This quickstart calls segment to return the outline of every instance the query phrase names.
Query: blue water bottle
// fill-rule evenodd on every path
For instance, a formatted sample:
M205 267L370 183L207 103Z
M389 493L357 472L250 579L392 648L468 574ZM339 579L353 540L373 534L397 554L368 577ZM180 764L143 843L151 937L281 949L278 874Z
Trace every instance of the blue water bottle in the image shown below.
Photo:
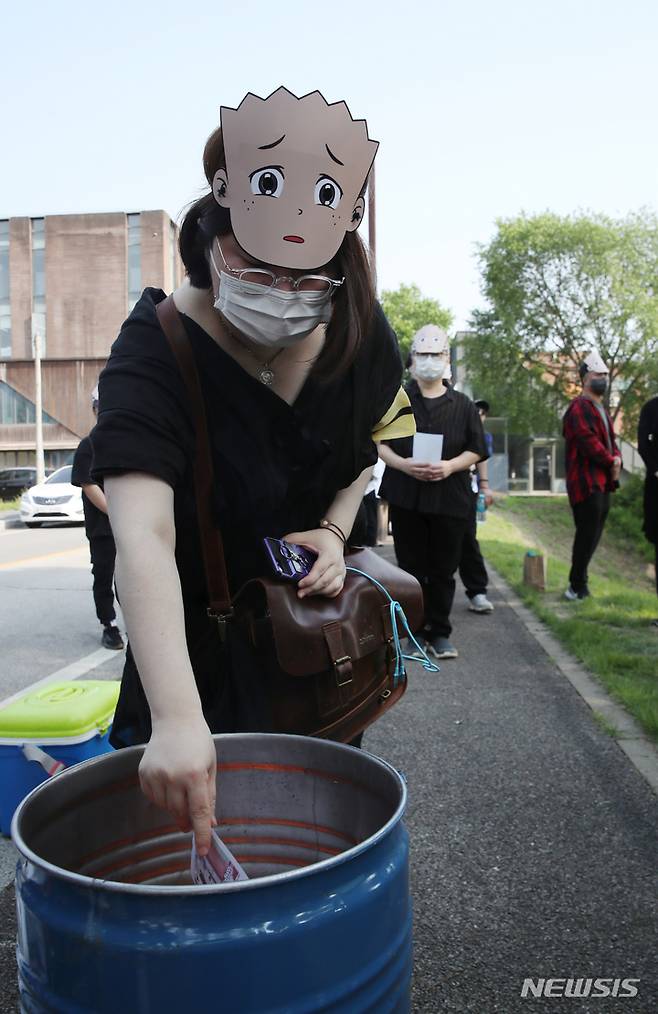
M486 521L486 498L484 492L480 491L478 494L476 504L476 516L477 522L482 522Z

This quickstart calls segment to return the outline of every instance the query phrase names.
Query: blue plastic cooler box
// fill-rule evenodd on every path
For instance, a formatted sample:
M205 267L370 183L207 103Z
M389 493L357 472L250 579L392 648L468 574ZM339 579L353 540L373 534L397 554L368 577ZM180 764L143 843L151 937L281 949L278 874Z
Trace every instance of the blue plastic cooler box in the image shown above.
M119 693L119 682L104 680L79 680L48 685L42 689L27 694L0 710L0 832L9 836L12 817L20 802L30 791L60 770L90 758L110 752L109 734Z

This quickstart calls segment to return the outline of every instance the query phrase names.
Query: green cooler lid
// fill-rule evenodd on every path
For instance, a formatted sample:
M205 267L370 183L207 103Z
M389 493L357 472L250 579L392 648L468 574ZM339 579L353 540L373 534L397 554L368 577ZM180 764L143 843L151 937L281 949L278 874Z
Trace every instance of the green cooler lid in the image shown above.
M105 731L112 721L121 685L116 680L77 680L49 685L29 693L0 710L0 738L33 739L53 739L80 736L95 730Z

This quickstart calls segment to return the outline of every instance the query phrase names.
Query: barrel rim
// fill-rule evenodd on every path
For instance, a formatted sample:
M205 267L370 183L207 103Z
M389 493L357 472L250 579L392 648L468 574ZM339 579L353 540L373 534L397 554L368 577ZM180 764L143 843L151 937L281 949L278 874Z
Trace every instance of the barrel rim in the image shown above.
M58 867L38 855L24 842L19 827L23 813L32 799L48 789L49 781L44 782L31 791L21 802L12 819L10 834L19 855L18 863L25 860L54 877L84 887L116 893L153 896L158 894L194 896L267 888L323 873L354 859L383 840L403 818L407 802L407 789L404 777L393 765L368 751L368 757L394 777L401 790L401 797L394 813L374 834L343 852L305 867L242 881L213 885L168 885L134 884L91 877ZM224 733L212 735L214 740L239 739L279 739L306 741L311 737L274 733ZM108 754L83 761L66 769L57 778L63 778L83 765L97 764L113 754ZM364 751L350 745L317 738L316 743L330 743L335 747L352 751L363 757ZM144 744L122 749L121 753L144 751Z

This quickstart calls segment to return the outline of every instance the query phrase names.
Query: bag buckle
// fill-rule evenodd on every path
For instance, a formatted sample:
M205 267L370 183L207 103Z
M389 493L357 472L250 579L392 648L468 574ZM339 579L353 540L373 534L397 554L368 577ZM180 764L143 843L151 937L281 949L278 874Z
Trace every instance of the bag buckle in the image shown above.
M342 687L352 682L352 674L351 656L346 655L332 661L335 670L337 687ZM341 665L347 667L347 678L341 680L340 678L341 674L340 669Z
M213 611L211 607L207 607L207 614L209 617L217 622L221 643L226 643L228 621L233 617L235 611L231 608L225 613L217 613Z

